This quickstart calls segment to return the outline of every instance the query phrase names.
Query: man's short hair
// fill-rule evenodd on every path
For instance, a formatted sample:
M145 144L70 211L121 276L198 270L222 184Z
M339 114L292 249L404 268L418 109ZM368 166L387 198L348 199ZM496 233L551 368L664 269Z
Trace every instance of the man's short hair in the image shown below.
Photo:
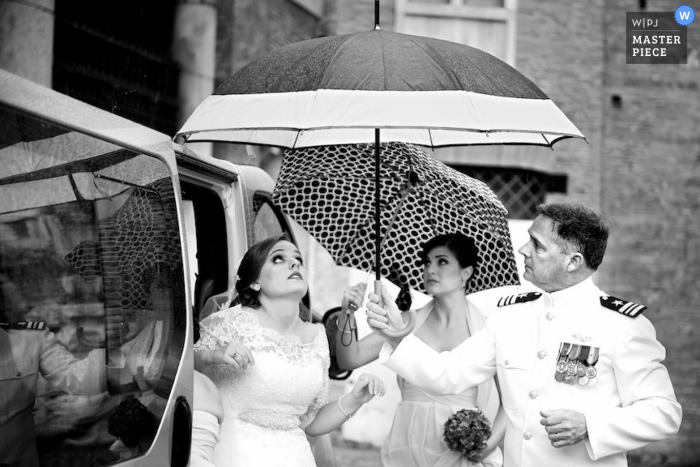
M588 267L596 271L602 262L605 253L609 231L608 223L599 213L587 207L577 203L552 203L537 206L536 213L551 218L554 222L554 231L560 238L582 255Z

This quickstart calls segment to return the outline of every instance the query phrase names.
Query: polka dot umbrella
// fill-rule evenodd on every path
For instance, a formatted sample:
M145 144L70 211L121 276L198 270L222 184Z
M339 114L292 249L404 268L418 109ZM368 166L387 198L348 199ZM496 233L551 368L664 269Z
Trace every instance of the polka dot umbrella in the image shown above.
M382 144L380 217L381 253L380 263L381 275L401 287L400 302L404 310L410 305L409 288L425 292L419 255L423 244L434 235L459 232L474 239L480 254L480 261L467 289L469 293L501 286L519 284L516 265L507 222L507 211L491 189L482 182L460 173L427 155L411 143ZM375 184L374 147L371 143L286 150L272 198L273 202L292 217L327 249L337 264L369 271L375 269Z

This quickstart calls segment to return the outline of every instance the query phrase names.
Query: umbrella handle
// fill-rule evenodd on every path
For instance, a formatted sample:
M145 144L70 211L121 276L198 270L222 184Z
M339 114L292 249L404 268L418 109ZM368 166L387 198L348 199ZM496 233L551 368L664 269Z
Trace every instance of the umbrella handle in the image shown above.
M402 338L406 336L412 332L415 328L415 324L414 313L408 313L408 321L403 329L394 331L395 330L382 329L384 330L375 330L384 336L390 338ZM375 294L379 297L379 301L378 305L383 308L382 289L382 284L381 280L375 280Z

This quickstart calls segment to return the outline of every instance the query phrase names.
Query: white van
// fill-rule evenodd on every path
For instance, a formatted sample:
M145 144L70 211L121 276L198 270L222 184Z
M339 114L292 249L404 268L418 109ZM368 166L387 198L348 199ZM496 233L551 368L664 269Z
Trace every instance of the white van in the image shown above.
M184 466L188 464L191 428L193 316L198 316L206 299L232 287L236 267L246 249L257 240L282 232L291 233L285 219L268 201L274 181L260 168L236 165L201 155L173 143L170 137L0 70L0 465L37 466Z

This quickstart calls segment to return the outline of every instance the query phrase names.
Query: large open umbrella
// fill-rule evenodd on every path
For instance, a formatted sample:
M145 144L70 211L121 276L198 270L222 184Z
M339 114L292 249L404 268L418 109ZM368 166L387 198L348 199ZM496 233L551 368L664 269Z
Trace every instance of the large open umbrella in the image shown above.
M383 31L377 27L372 31L307 40L279 48L252 62L229 78L195 110L177 134L187 142L222 141L294 148L375 142L375 269L377 284L380 278L380 143L401 141L429 147L489 144L523 144L549 146L565 138L584 138L579 130L537 86L515 69L490 54L462 44L430 38Z

